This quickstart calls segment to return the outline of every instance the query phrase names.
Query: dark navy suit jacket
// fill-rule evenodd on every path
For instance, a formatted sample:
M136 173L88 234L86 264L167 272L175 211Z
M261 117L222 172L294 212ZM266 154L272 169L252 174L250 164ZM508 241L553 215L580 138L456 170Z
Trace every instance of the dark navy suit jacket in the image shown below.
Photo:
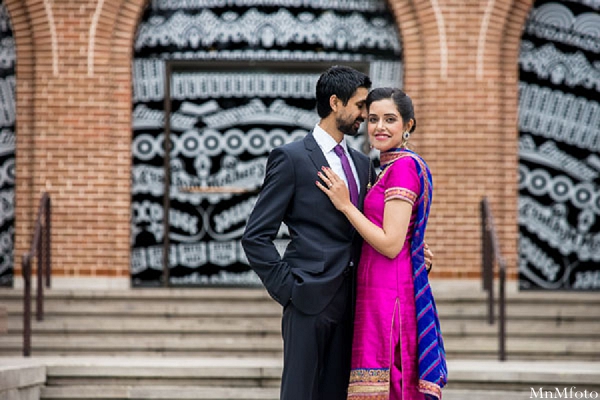
M345 271L352 261L356 266L360 251L361 239L343 214L336 209L326 195L316 185L318 171L324 166L329 166L323 153L310 132L304 139L274 149L269 156L264 183L253 212L249 218L242 240L242 244L251 267L259 276L270 295L284 307L291 301L301 312L315 314L321 312L331 300L343 281ZM348 149L361 180L359 202L362 206L371 172L370 162L367 156L353 149ZM282 222L288 226L291 239L282 258L273 243Z

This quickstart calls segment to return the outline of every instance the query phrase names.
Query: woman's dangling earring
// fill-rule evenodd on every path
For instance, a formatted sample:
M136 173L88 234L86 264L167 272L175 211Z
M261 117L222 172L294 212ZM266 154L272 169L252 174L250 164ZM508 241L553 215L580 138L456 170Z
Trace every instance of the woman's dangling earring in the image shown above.
M403 140L402 143L402 147L405 148L408 142L410 136L410 132L409 131L405 131L402 136Z

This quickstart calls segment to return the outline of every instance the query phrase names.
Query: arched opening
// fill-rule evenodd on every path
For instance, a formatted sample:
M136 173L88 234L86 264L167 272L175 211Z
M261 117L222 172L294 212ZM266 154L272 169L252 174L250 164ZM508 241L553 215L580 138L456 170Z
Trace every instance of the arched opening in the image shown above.
M133 106L131 260L133 286L158 285L163 278L163 247L169 251L168 285L254 285L260 282L247 265L239 240L263 179L266 158L271 148L304 136L318 120L315 110L314 89L319 73L329 65L351 64L368 71L376 86L402 86L402 47L395 21L384 0L335 2L331 3L259 0L239 2L239 6L220 7L214 2L196 2L187 7L174 7L170 1L154 0L144 10L134 43L133 82ZM245 189L244 193L192 193L187 187L225 186ZM170 170L169 211L165 216L164 185L165 170ZM168 155L164 153L165 113L170 115L167 124L172 147ZM361 148L363 139L357 139L352 145ZM282 228L281 242L284 247L286 232Z
M4 2L0 0L0 286L12 286L14 275L15 187L15 128L16 116L15 97L16 75L16 53L11 20Z
M533 5L523 31L519 61L519 230L519 285L521 289L568 289L573 290L600 289L600 182L600 73L600 67L597 62L600 52L600 6L597 2L581 1L556 1L538 0Z

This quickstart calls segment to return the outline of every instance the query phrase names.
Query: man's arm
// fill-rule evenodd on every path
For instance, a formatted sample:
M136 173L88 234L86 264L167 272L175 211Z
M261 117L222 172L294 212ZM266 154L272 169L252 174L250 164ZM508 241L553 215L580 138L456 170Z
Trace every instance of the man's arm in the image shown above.
M267 164L265 179L258 199L247 223L242 240L242 245L251 267L259 276L270 295L279 303L284 306L288 303L291 297L294 281L289 264L283 262L273 242L279 230L289 204L294 194L294 164L282 149L274 149L269 156Z

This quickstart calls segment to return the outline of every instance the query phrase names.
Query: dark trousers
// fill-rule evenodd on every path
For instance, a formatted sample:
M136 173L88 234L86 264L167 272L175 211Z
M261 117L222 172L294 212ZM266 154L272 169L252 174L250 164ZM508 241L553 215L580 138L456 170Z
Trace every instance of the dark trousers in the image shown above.
M284 363L280 400L346 400L349 379L353 330L352 321L352 308L351 279L348 275L331 302L321 313L314 315L308 315L301 312L291 303L284 309L282 321L282 330L284 345Z

